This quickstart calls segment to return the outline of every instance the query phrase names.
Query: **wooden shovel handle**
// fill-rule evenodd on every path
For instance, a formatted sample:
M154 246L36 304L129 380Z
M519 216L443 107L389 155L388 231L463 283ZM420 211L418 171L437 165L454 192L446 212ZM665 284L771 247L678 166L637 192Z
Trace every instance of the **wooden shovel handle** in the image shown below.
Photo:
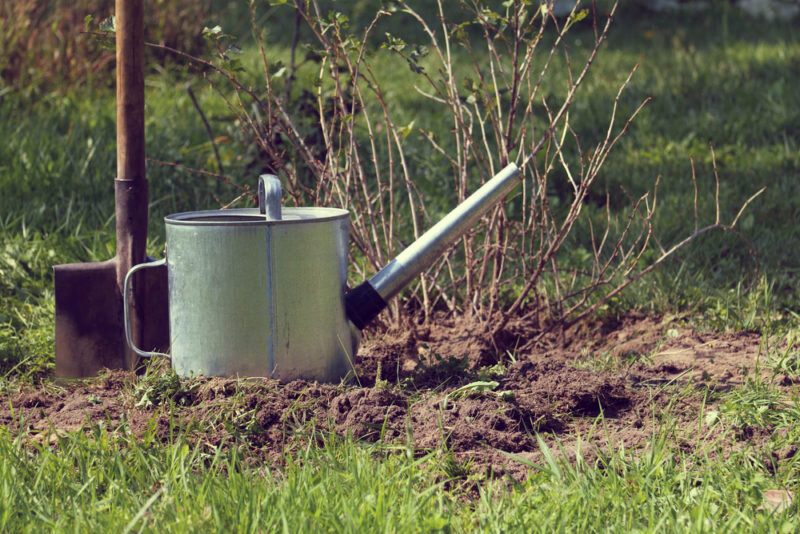
M116 0L115 7L116 23L117 101L117 175L115 186L117 254L116 258L118 297L122 296L125 277L132 267L144 261L146 249L148 208L147 180L145 174L144 85L144 55L143 0ZM141 345L144 320L143 292L140 288L131 297L131 338ZM132 369L137 366L138 356L121 341L124 352L125 368Z
M116 22L117 100L117 180L136 181L145 179L144 90L144 75L143 54L144 48L143 25L143 0L116 0Z

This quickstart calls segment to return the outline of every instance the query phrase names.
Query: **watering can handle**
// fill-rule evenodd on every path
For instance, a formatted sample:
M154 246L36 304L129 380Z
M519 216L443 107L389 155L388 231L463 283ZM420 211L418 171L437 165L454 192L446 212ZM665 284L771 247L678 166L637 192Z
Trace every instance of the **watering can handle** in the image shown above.
M269 174L264 174L259 177L258 192L258 196L260 213L266 215L268 220L281 220L281 198L282 194L281 183L277 176Z
M138 270L146 268L159 267L166 263L166 258L160 260L142 263L136 265L130 269L126 275L123 286L123 302L125 335L128 346L138 355L145 358L149 358L153 356L160 356L169 357L169 355L164 353L153 351L144 351L135 346L132 338L130 321L129 298L129 286L132 275Z

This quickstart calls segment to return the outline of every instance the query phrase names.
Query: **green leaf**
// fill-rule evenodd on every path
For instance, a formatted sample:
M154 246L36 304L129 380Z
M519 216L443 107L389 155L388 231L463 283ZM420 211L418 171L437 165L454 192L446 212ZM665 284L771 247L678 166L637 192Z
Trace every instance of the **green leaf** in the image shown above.
M414 50L410 55L410 56L415 62L422 58L426 57L430 52L429 48L424 45L415 45Z
M347 28L349 25L349 17L340 12L334 12L328 14L328 19L330 23L338 26L343 29Z
M471 94L477 94L481 92L481 83L469 77L464 77L464 89ZM491 86L487 89L491 90Z
M413 128L415 123L415 119L408 124L408 125L401 127L398 128L398 133L404 138L406 138L413 130Z
M588 14L588 9L585 8L577 12L570 16L571 22L578 22L586 18Z
M499 392L498 391L498 396L501 400L506 401L513 401L515 397L515 394L513 390L504 390Z
M234 44L230 44L225 50L225 53L228 54L234 55L238 55L243 53L243 50L238 46Z
M481 9L481 15L486 18L493 22L501 21L505 19L499 14L495 12L488 8Z
M245 70L241 62L238 58L231 59L225 55L224 59L227 63L226 67L228 71L235 72L244 72Z
M382 48L386 48L392 51L399 52L405 48L406 44L401 38L397 38L387 32L385 35L387 40L381 46Z
M222 28L218 25L217 25L212 28L204 27L202 31L202 35L205 36L213 36L220 35L222 32Z
M93 20L93 15L89 14L84 17L84 21L85 31L89 31L90 25Z
M383 10L387 11L391 13L395 13L399 11L404 7L400 0L386 0L382 2L383 6L382 5Z
M107 18L100 22L99 29L104 32L115 33L116 29L116 22L115 15Z
M705 415L704 420L705 426L710 427L714 425L719 419L719 411L713 410L709 410Z
M465 29L473 22L468 21L467 22L463 22L453 27L450 31L450 36L455 38L461 41L466 40L467 36Z

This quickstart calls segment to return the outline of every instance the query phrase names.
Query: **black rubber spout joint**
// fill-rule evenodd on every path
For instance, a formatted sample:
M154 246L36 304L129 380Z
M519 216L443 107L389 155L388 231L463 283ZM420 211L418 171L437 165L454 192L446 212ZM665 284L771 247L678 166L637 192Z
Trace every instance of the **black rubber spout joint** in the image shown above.
M362 330L388 305L384 300L367 280L348 292L345 296L345 309L347 317L351 322L361 330Z

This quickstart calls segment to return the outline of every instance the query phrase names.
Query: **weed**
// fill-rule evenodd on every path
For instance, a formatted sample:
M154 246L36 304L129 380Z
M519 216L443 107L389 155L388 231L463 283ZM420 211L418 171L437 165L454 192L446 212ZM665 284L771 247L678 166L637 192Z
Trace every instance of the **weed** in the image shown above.
M800 351L796 345L795 335L793 333L786 336L783 341L784 345L776 347L770 353L765 363L773 370L774 375L784 374L788 377L793 378L800 376Z
M491 366L478 369L477 373L477 377L479 381L491 381L491 380L503 377L507 371L507 367L501 363L497 363Z
M762 429L789 428L797 424L800 419L800 405L796 404L797 399L790 399L785 392L759 381L750 378L744 387L735 389L726 395L722 407L722 412L734 427L742 431L750 429Z
M585 370L609 372L629 371L634 366L638 364L652 364L652 359L650 355L643 353L631 351L619 353L611 349L598 352L594 354L588 349L584 348L581 352L581 357L570 364L577 369Z
M258 423L256 417L256 408L248 410L240 407L233 408L233 407L221 415L226 429L234 438L238 439L244 436L263 433L264 429Z
M315 398L308 394L308 388L305 388L282 414L282 421L289 433L294 433L305 434L313 431L314 421L314 412L317 402Z
M419 359L419 366L423 371L421 375L416 378L419 380L424 380L429 379L441 383L445 383L469 375L469 362L464 358L449 355L445 357L435 352L431 351L423 344Z
M195 394L200 385L198 380L182 379L177 374L166 359L157 359L148 364L144 374L138 378L133 387L132 395L136 407L156 407L163 404L172 403L179 405L189 405L193 403Z
M473 458L466 458L462 460L457 459L452 449L447 449L441 453L441 457L438 463L438 467L445 476L448 481L454 481L466 479L473 473Z
M380 361L379 361L377 366L375 382L374 388L381 390L386 390L391 389L391 385L388 380L382 379L382 365Z
M495 381L478 381L476 382L472 382L458 388L448 393L442 402L442 409L447 411L449 402L464 398L478 397L486 395L489 392L493 392L499 385L499 383Z

